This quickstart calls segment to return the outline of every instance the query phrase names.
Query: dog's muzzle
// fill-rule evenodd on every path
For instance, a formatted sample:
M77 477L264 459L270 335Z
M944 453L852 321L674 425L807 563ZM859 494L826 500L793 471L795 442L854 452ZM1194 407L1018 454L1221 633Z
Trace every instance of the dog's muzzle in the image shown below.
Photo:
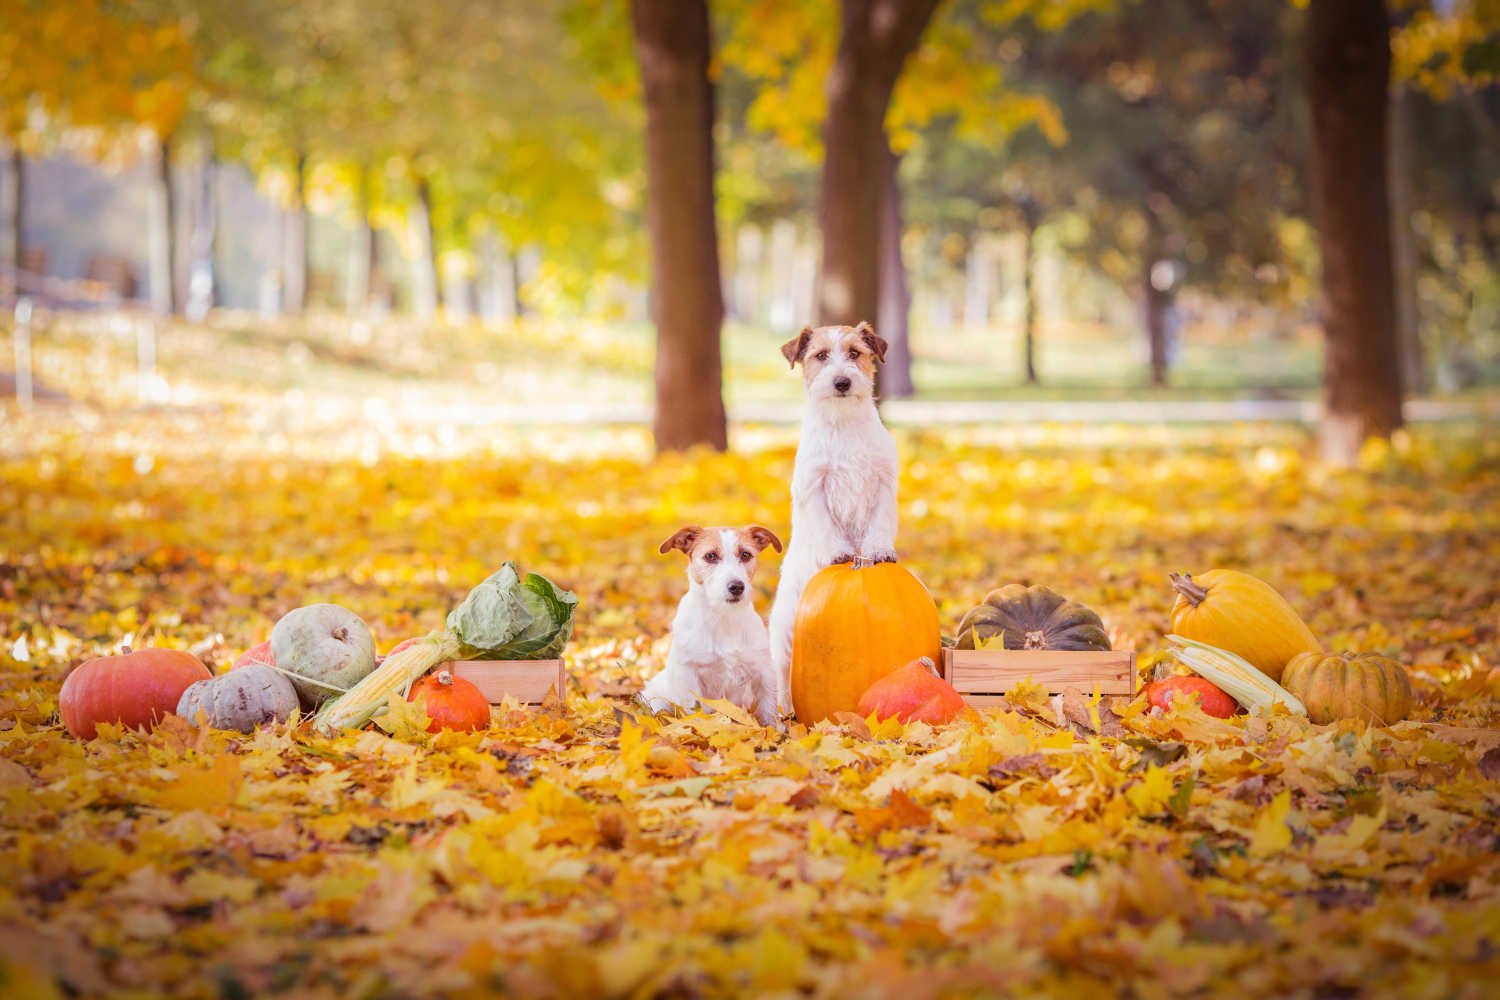
M740 600L744 593L746 588L744 583L740 581L733 581L727 585L728 598L730 602L736 602Z

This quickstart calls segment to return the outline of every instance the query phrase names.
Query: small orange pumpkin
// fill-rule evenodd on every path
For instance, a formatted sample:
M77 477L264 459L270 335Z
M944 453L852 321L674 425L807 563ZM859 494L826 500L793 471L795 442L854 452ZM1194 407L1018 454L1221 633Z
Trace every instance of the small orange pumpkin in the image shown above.
M1161 678L1150 683L1141 691L1152 707L1167 711L1175 700L1197 696L1201 710L1207 715L1218 718L1230 718L1239 708L1238 702L1224 691L1202 676L1178 675Z
M920 721L936 725L952 722L967 707L961 696L946 680L939 677L932 659L922 657L874 682L862 695L858 704L858 715L865 717L873 715L880 721L894 716L904 723Z
M127 645L120 654L96 658L81 664L64 679L59 696L59 713L66 728L74 737L89 740L95 738L98 723L115 723L134 729L149 729L166 716L174 713L184 691L194 683L212 678L207 668L196 656L180 650L152 649L133 651Z
M1413 695L1407 670L1398 661L1372 653L1350 654L1305 653L1292 658L1281 679L1282 685L1304 703L1311 721L1322 724L1348 718L1358 718L1376 725L1390 725L1407 717L1412 707Z
M425 698L425 709L430 721L427 731L433 734L445 729L470 732L488 728L491 720L490 706L477 686L465 679L456 677L447 669L441 669L435 673L423 678L412 687L408 695L408 701L414 701L420 697Z
M791 693L796 719L810 724L842 711L856 711L862 694L878 679L923 656L935 661L941 656L940 624L935 603L925 587L908 570L896 563L865 564L856 562L827 566L811 579L801 595L794 627L791 666Z

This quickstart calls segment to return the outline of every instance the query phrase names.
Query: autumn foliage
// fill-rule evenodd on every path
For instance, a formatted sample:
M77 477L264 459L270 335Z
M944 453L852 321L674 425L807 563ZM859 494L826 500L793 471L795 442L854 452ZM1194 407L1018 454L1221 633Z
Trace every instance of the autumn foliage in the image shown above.
M0 478L0 992L10 995L574 996L788 994L823 996L1436 994L1479 998L1500 975L1495 815L1500 807L1499 594L1500 444L1455 430L1414 434L1339 474L1305 463L1301 433L1275 430L901 432L902 559L935 595L944 631L1000 582L1045 583L1099 611L1116 648L1135 648L1151 671L1169 623L1169 569L1236 565L1274 583L1330 650L1381 652L1407 664L1416 699L1410 720L1388 727L1289 716L1210 718L1185 699L1164 713L1073 692L1056 703L1034 687L945 726L852 718L774 733L723 703L688 716L646 716L626 696L662 664L680 570L653 557L655 542L685 520L786 524L791 434L752 428L738 453L649 460L643 433L455 431L442 457L411 458L411 434L352 426L311 439L272 436L219 414L116 414L103 434L85 417L31 419L6 436ZM566 706L499 706L486 730L429 734L416 702L378 728L332 737L278 725L247 735L199 729L173 716L148 734L108 726L84 743L58 725L58 688L67 669L122 643L193 649L218 673L295 605L328 600L359 611L381 644L427 632L501 557L519 559L580 594ZM773 560L755 582L763 612L776 576Z

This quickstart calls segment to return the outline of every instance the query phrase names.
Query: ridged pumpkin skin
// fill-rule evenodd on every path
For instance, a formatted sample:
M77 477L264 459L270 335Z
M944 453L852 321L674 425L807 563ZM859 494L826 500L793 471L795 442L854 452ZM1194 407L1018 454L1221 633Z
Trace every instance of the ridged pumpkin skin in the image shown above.
M1372 724L1389 725L1406 718L1412 708L1413 696L1407 671L1400 662L1374 654L1326 654L1320 652L1300 654L1292 659L1281 678L1282 686L1302 700L1312 722L1327 723L1342 719L1356 718Z
M1177 596L1171 615L1171 632L1236 653L1273 680L1280 681L1287 662L1302 652L1322 652L1321 644L1289 604L1273 587L1252 575L1234 570L1213 570L1198 576L1171 573L1170 579Z
M1011 584L990 592L981 604L970 610L960 622L956 646L960 649L975 649L977 643L1003 634L1004 649L1013 650L1109 650L1111 646L1100 617L1085 605L1067 599L1046 587Z
M925 587L905 568L893 562L857 567L846 563L825 567L809 581L799 602L794 631L791 666L791 692L796 719L811 724L841 711L856 712L862 694L877 680L924 655L936 663L941 654L940 624L935 603Z
M131 652L128 647L121 654L89 660L72 671L64 680L59 695L59 713L66 728L76 738L91 740L96 736L96 726L101 723L117 723L131 729L149 729L166 716L173 714L185 690L198 681L210 679L212 675L197 657L180 650L148 649Z

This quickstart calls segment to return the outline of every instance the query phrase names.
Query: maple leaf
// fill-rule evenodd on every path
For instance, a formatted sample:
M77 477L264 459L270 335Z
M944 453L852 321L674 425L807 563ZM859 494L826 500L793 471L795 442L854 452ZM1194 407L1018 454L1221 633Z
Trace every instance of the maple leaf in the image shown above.
M866 836L873 837L886 830L896 830L927 826L931 821L932 813L918 805L900 789L891 792L888 804L882 807L857 810L853 814L856 823Z
M421 695L409 702L399 691L393 691L388 697L386 710L372 720L375 725L392 738L403 741L425 743L431 740L427 731L430 721L425 705L425 696Z
M1292 831L1287 821L1291 803L1291 790L1283 790L1258 814L1255 820L1248 849L1251 856L1259 858L1271 857L1286 849L1292 843Z

